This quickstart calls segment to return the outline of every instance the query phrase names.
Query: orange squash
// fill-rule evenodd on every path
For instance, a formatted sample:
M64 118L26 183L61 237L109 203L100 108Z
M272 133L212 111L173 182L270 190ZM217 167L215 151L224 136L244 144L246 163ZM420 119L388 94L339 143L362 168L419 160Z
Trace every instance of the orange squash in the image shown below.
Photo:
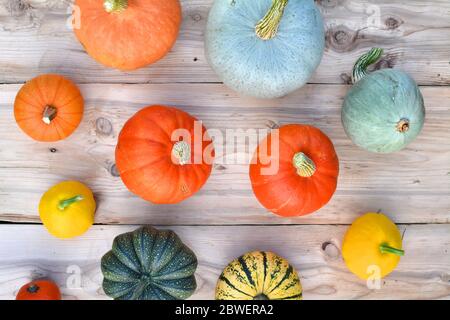
M336 189L339 170L338 158L331 140L317 128L305 125L292 124L284 126L270 134L266 139L261 142L256 151L250 167L250 177L254 194L262 205L273 213L285 217L299 216L309 214L321 208L330 200Z
M160 106L150 106L141 110L128 120L120 133L116 150L116 164L122 180L129 190L146 200L158 204L171 204L180 202L196 193L206 182L211 172L214 155L214 148L204 126L193 117L185 112L172 107Z
M99 62L107 66L122 70L134 70L153 63L165 56L173 46L177 38L182 18L181 13L181 6L178 0L76 0L77 11L80 12L78 23L74 23L74 30L76 35L85 48L88 54Z
M36 77L24 84L17 94L14 105L14 114L16 122L23 131L32 138L38 141L51 142L64 139L72 134L81 122L83 114L84 104L83 98L77 86L69 80L59 75L51 74L47 74Z
M53 281L47 280L36 280L22 286L18 292L16 296L16 300L61 300L61 294L59 289L57 285Z

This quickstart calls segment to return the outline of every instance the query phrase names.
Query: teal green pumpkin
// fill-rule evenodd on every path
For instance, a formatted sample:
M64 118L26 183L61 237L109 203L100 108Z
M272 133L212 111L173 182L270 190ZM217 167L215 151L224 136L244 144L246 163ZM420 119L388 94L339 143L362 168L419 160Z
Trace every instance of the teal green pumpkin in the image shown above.
M353 71L353 86L345 98L342 113L342 122L345 130L350 139L357 145L371 152L384 153L396 152L404 148L416 138L423 128L425 116L425 110L423 97L415 81L406 73L392 69L384 69L370 73L366 71L369 65L373 64L381 57L383 50L378 48L374 48L358 60Z
M121 234L114 239L112 250L106 253L101 259L101 269L104 277L103 288L107 295L118 300L179 300L186 299L192 295L196 288L196 282L194 274L197 267L197 259L193 251L186 246L173 231L167 230L160 231L148 226L140 228L133 232Z

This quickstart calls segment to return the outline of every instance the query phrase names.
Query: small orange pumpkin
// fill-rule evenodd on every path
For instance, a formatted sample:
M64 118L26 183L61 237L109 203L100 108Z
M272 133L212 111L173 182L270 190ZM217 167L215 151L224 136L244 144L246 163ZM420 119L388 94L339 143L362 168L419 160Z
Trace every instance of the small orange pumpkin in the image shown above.
M339 170L338 158L331 140L318 129L311 126L294 124L284 126L269 135L258 147L250 167L250 177L254 193L261 204L269 210L278 215L286 217L306 215L318 210L330 200L336 189Z
M89 55L99 62L107 66L122 70L134 70L153 63L165 56L173 46L177 38L182 18L181 13L181 6L178 0L75 0L80 21L74 21L74 31L79 40L84 46Z
M29 136L37 141L48 142L52 142L64 139L72 134L79 125L83 115L84 103L82 95L76 85L69 80L59 75L51 74L47 74L36 77L24 84L17 94L14 105L14 113L15 119L19 127Z
M16 300L61 300L61 294L59 289L57 285L53 281L47 280L36 280L22 286L18 292L16 296Z
M120 133L116 150L116 164L122 180L129 190L146 200L158 204L172 204L180 202L196 193L204 185L211 173L214 154L214 148L204 126L193 117L184 111L172 107L160 106L150 106L139 111L127 122Z

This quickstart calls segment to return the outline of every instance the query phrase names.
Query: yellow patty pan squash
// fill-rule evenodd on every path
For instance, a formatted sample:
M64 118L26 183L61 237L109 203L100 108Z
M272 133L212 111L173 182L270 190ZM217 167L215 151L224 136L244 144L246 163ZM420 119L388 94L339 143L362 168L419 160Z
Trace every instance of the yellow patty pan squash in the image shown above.
M58 184L49 189L42 197L40 201L39 208L40 217L44 225L53 236L64 239L76 237L81 235L87 231L94 223L94 217L96 206L92 191L82 183L74 181L67 181Z
M345 234L342 247L342 256L349 270L360 278L364 280L377 275L382 279L395 269L404 253L402 249L402 237L397 227L389 218L382 214L378 213L368 213L356 219Z

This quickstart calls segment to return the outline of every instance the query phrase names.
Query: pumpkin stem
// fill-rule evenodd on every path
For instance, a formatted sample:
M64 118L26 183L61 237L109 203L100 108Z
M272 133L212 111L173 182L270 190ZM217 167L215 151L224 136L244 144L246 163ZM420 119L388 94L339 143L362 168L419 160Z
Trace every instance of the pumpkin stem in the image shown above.
M48 105L47 105L44 110L42 119L45 124L50 125L51 121L55 118L57 114L57 110L55 107Z
M40 287L38 285L34 284L33 284L27 288L27 291L30 293L37 293L39 291Z
M121 12L121 11L125 10L128 6L128 0L104 0L104 4L103 5L105 10L109 13Z
M379 248L381 252L381 253L385 254L389 253L390 254L394 254L400 256L404 256L405 253L404 250L398 249L391 247L386 244L381 244Z
M72 204L80 201L84 200L84 197L82 195L78 195L71 198L65 200L61 200L58 205L58 209L62 210L62 211L64 210Z
M410 127L410 123L408 119L401 119L397 124L396 128L400 133L404 133L408 131Z
M256 34L260 39L265 40L269 40L273 38L276 34L281 20L283 16L284 10L289 0L273 0L272 6L266 14L258 23L255 27Z
M316 170L316 167L314 162L307 156L304 153L300 152L294 155L293 160L293 164L294 166L297 170L298 175L299 175L306 178L313 176Z
M191 157L191 148L189 144L187 142L183 141L179 141L174 144L172 151L172 153L177 160L179 165L184 165L188 163L190 161Z
M379 59L382 55L384 51L380 48L372 48L370 51L360 57L355 64L353 70L352 79L352 83L354 84L360 80L368 74L367 69L368 67L379 60Z

